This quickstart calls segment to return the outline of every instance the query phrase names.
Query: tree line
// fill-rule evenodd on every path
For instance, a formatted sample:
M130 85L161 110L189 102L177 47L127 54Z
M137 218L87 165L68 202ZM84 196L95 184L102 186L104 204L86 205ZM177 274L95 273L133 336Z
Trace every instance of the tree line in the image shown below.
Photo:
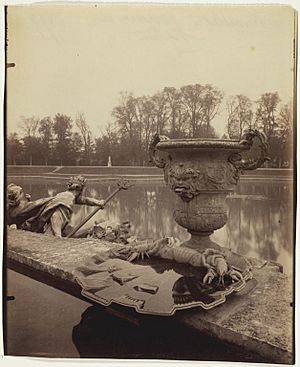
M74 120L69 116L58 113L53 117L48 116L41 119L34 116L20 118L21 136L16 133L10 134L7 138L7 164L48 165L107 165L109 155L113 165L148 165L148 147L152 137L156 133L169 136L171 138L221 138L240 139L246 129L255 128L265 133L270 146L270 160L269 165L276 167L287 167L291 165L293 131L292 126L292 111L290 105L282 103L277 92L270 92L262 94L256 101L252 102L247 96L239 95L228 97L224 104L224 93L210 84L206 85L194 84L179 88L167 87L151 96L136 97L132 94L127 92L121 93L118 105L113 108L111 115L111 120L99 137L93 137L84 113L78 113ZM226 130L222 136L217 135L214 126L215 118L225 103L227 113Z

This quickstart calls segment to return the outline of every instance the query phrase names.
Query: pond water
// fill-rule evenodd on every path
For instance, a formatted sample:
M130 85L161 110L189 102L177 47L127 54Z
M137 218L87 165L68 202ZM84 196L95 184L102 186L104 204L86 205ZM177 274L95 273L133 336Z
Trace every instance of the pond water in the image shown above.
M242 181L238 187L236 193L227 199L229 220L226 225L214 233L212 237L216 242L246 256L275 261L282 264L285 272L291 274L293 266L293 231L292 227L293 219L292 184L288 182L252 182ZM188 231L176 224L173 218L173 211L176 204L177 196L167 188L163 182L157 183L143 182L136 184L128 190L119 192L110 202L104 210L99 212L85 226L91 226L95 220L109 219L116 222L127 220L131 222L133 231L136 236L142 238L160 238L164 236L174 236L183 241L189 238ZM65 189L65 182L38 182L26 179L18 178L13 181L21 185L27 193L31 194L33 200L42 197L51 196ZM86 189L85 195L97 198L106 198L115 188L115 183L96 183L91 180ZM82 221L94 208L85 206L76 206L72 220L74 225Z
M7 271L8 295L14 295L16 300L8 302L7 313L7 353L13 355L50 356L63 357L84 357L177 358L205 360L223 360L264 362L257 356L247 356L243 351L231 350L216 340L205 337L200 338L198 334L193 336L191 332L172 324L172 318L166 318L163 324L159 321L141 330L120 320L111 319L106 313L83 301L12 271ZM283 264L285 272L291 274L293 266L293 236L292 227L293 219L292 184L288 182L243 182L238 186L236 194L227 199L229 214L228 225L214 233L213 240L246 256L272 260ZM118 222L130 219L135 234L139 237L150 237L175 236L184 241L189 237L185 229L176 224L172 214L175 204L176 196L162 183L137 183L128 191L119 193L93 220L109 219ZM53 195L65 189L65 181L50 182L19 178L12 180L8 178L8 183L13 182L22 186L24 190L32 195L32 199ZM114 182L104 183L90 181L88 185L85 195L104 199L115 189ZM76 206L72 224L80 222L93 208L82 206Z

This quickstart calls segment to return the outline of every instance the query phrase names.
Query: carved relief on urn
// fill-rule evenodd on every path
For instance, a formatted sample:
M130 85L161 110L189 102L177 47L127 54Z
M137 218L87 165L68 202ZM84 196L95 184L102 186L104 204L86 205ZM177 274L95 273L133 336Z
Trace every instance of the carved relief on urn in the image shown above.
M226 224L227 220L227 207L225 202L228 194L233 192L243 170L252 170L261 166L267 158L267 144L264 135L254 129L244 134L242 141L232 140L202 139L177 139L171 140L166 137L155 135L149 149L150 159L155 165L164 170L164 180L179 198L174 213L174 218L177 223L188 230L192 238L183 245L201 250L208 247L220 247L209 239L209 235ZM255 136L260 140L260 154L258 158L245 161L241 157L240 153L250 150Z

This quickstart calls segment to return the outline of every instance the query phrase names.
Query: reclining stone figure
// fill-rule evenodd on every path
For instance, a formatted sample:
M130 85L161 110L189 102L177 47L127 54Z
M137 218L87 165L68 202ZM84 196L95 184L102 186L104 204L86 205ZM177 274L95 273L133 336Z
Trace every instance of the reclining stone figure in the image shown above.
M17 228L34 232L50 234L59 237L66 237L70 229L68 227L73 211L74 204L79 204L93 206L99 206L104 209L105 201L83 196L82 194L87 180L82 176L71 177L67 185L67 190L58 194L53 197L43 198L34 201L30 201L30 195L24 193L23 188L12 183L7 188L7 225L15 224Z

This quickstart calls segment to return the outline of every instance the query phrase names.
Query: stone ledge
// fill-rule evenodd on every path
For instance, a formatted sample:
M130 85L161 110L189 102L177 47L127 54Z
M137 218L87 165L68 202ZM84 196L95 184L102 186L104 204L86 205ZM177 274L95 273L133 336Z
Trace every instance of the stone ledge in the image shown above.
M292 279L279 272L277 267L269 265L262 266L262 262L257 261L253 270L254 280L248 282L247 289L229 298L226 303L211 310L194 309L177 312L174 317L180 322L200 332L214 336L225 342L238 346L248 352L254 352L275 363L293 363L293 309L291 305L293 301L293 286ZM32 273L36 272L41 281L61 289L60 282L64 282L64 288L76 289L73 295L78 296L78 285L74 279L73 270L83 263L101 247L105 246L105 242L99 241L99 245L87 239L61 239L34 233L15 230L8 230L7 237L7 253L8 263L13 263L28 268Z

